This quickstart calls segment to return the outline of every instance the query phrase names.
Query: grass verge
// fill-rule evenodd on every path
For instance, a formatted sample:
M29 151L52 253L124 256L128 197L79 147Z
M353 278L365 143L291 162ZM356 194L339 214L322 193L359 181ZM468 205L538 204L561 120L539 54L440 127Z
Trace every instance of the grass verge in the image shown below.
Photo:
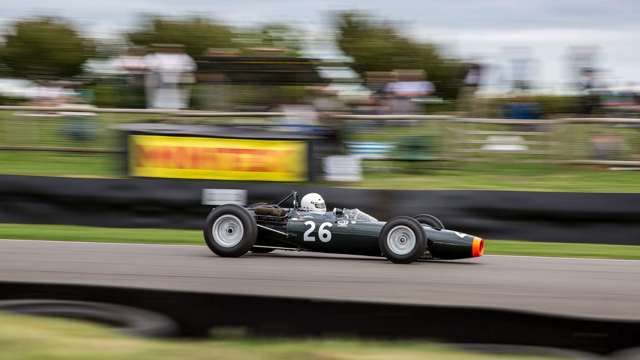
M640 246L636 245L621 245L599 244L573 243L537 242L525 241L498 240L487 241L487 250L486 254L497 255L545 256L584 258L628 259L633 260L640 260Z
M229 338L210 340L158 340L127 337L110 328L80 321L26 316L0 313L0 344L2 348L2 359L38 359L42 360L65 359L209 359L302 359L422 359L426 358L472 360L504 358L509 359L531 358L531 356L519 356L511 354L492 354L463 351L437 344L422 342L407 342L340 340L306 340Z
M122 176L122 174L118 172L119 158L116 154L95 154L25 151L0 151L0 166L2 174L17 175L44 176L102 177L107 178Z
M62 225L5 224L0 224L0 239L23 239L100 242L131 243L182 244L192 244L199 245L203 244L201 230L149 229L109 228ZM499 255L548 256L565 257L594 258L627 259L640 259L640 246L632 245L621 245L570 243L520 241L500 240L488 240L486 254Z
M370 170L375 165L366 165L364 180L354 186L365 188L422 190L426 189L479 190L536 191L583 192L602 192L607 193L614 192L635 193L640 192L640 171L610 171L600 168L518 163L505 164L497 162L474 163L462 164L458 163L438 166L433 164L422 165L432 167L415 173L418 164L404 164L397 162L384 163L380 160L376 170ZM376 164L371 161L367 163ZM404 166L404 169L397 166Z
M364 166L365 175L362 181L345 185L359 188L432 190L441 189L466 190L556 191L583 192L615 192L636 193L640 192L640 171L609 171L599 168L592 168L519 163L515 164L503 164L495 162L463 164L459 163L441 164L426 163L418 164L408 162L388 161L368 162ZM93 154L27 151L6 151L0 151L0 174L13 175L85 177L115 178L124 176L121 166L121 156L117 154Z
M46 240L73 241L103 242L120 243L145 243L168 244L203 244L202 232L197 230L155 229L90 227L84 226L27 224L0 224L0 239L23 239Z

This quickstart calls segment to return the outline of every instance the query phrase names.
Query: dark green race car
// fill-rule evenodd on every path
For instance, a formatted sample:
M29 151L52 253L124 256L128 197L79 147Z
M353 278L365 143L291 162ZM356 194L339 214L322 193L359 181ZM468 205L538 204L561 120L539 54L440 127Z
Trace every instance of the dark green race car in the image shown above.
M482 256L484 252L484 240L470 235L445 229L441 221L432 215L424 214L411 217L401 216L393 218L386 222L380 221L358 209L335 209L331 211L305 211L299 205L297 192L293 192L277 203L271 204L261 203L245 207L231 204L222 205L213 209L208 216L204 228L204 235L207 246L216 254L225 257L239 257L250 251L257 253L267 253L277 249L374 256L383 256L395 263L410 263L420 259L458 259ZM288 202L292 203L291 208L283 205Z

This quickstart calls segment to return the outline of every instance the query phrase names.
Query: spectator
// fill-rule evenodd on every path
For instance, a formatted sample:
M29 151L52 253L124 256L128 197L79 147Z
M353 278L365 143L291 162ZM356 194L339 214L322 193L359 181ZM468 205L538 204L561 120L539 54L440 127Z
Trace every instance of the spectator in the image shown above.
M414 100L421 97L425 97L432 94L435 90L433 84L426 80L426 73L421 70L399 70L394 72L396 73L396 81L389 83L385 88L385 92L391 96L391 113L398 114L414 114L420 112Z
M132 47L128 49L126 54L119 57L115 60L115 64L118 68L126 73L126 100L125 105L128 107L144 107L145 83L145 76L147 72L147 65L145 61L145 49L140 47Z
M119 57L115 60L116 66L120 69L127 72L127 74L131 76L135 76L144 75L147 69L147 66L145 62L145 52L144 48L138 47L131 47L127 50L126 54Z
M319 115L321 119L330 118L332 115L346 112L346 108L339 98L337 91L330 89L327 85L322 87L311 88L313 97L312 104Z
M476 97L476 93L480 86L481 74L481 66L478 64L470 64L467 69L464 79L464 85L460 91L458 99L458 111L464 114L476 114L478 105Z
M579 84L580 89L582 94L581 103L581 113L585 115L592 115L599 105L599 97L596 91L595 75L595 71L590 68L586 68L582 70L581 77Z
M366 72L366 86L372 93L368 99L359 99L354 103L353 112L358 114L375 115L382 115L390 112L390 95L386 93L386 86L397 79L396 74L392 72Z
M316 110L313 106L302 101L293 101L287 104L283 104L279 106L279 111L285 114L280 120L280 124L294 128L300 126L313 126L318 125L318 114Z
M185 53L183 47L179 45L155 45L159 49L154 53L150 54L145 57L145 62L148 70L145 83L147 92L148 107L167 109L178 109L187 108L189 103L188 91L183 86L194 82L193 73L196 69L196 65L191 57Z

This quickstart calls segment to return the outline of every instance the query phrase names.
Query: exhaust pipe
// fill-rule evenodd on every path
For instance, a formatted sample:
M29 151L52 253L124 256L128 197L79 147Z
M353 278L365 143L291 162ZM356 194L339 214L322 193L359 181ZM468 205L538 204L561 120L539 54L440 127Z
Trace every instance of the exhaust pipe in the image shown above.
M440 231L427 231L427 242L428 250L433 257L439 259L444 259L451 260L483 256L485 249L485 241L481 238L445 230Z
M474 237L472 241L472 257L478 257L484 255L485 244L483 239L478 237Z

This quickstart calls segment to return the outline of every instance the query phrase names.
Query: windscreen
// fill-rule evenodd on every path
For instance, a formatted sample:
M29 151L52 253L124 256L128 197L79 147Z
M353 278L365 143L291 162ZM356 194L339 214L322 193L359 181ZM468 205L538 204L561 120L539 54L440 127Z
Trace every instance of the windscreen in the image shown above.
M357 209L344 209L344 214L346 218L352 221L365 222L377 222L378 220L372 216L356 208Z

